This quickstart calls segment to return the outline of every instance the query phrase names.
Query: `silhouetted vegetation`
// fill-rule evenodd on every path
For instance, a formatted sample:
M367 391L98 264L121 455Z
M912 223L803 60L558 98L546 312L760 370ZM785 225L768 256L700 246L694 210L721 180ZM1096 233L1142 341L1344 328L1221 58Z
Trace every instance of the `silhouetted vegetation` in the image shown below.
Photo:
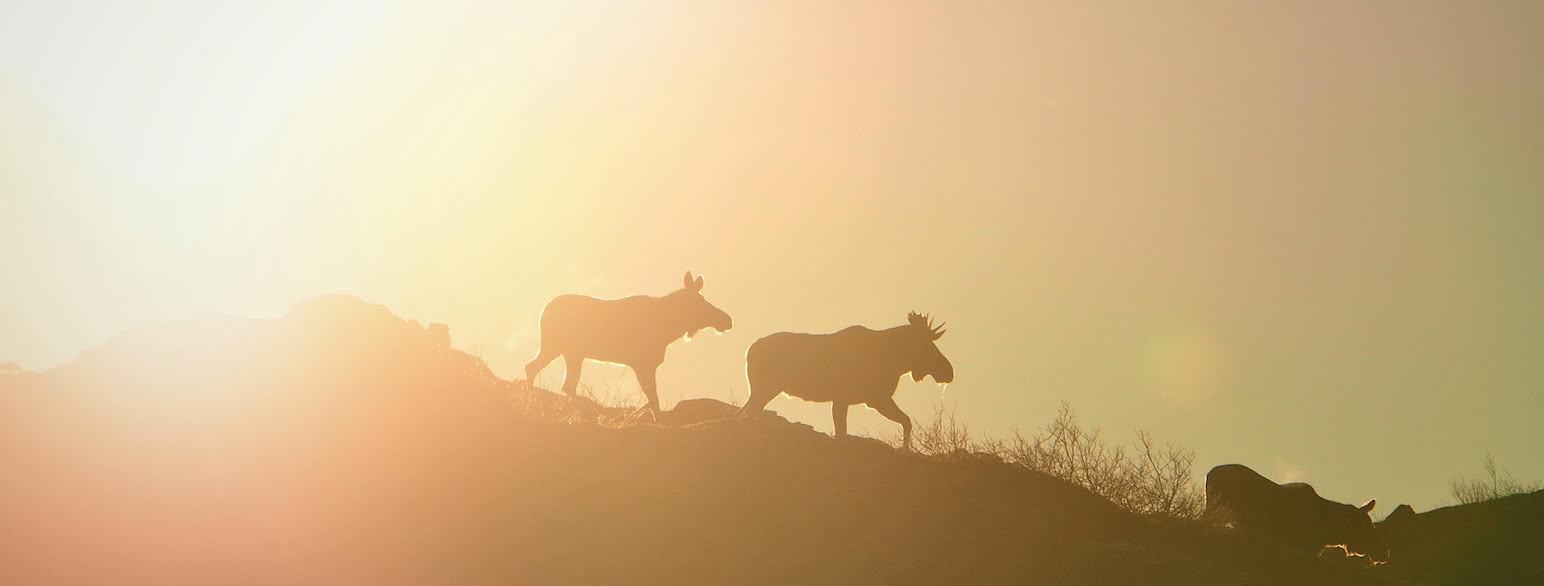
M1544 489L1544 483L1538 482L1527 483L1518 481L1509 470L1499 467L1492 455L1486 454L1483 465L1485 472L1481 478L1467 479L1461 476L1452 481L1450 490L1452 497L1457 504L1470 504L1484 502L1518 494L1525 494Z
M942 456L961 453L988 453L1008 462L1078 485L1133 513L1183 519L1198 519L1204 505L1204 495L1193 474L1194 452L1168 444L1160 445L1147 431L1139 430L1130 445L1110 444L1103 440L1101 429L1082 426L1070 405L1063 403L1054 419L1039 432L1027 438L1017 431L1008 439L972 435L967 424L957 419L952 409L936 406L933 421L917 430L915 445L918 452Z

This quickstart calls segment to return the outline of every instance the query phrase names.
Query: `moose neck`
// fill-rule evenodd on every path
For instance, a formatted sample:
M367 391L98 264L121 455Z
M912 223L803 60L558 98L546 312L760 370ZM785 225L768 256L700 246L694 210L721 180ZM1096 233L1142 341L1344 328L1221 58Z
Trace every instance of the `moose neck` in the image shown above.
M694 330L691 318L673 309L670 299L663 297L649 298L650 306L649 318L651 322L651 328L658 336L660 342L668 344L680 338L686 333L690 333Z
M917 341L914 329L909 326L900 326L881 331L884 349L882 353L887 366L898 377L911 371L918 366L915 358Z

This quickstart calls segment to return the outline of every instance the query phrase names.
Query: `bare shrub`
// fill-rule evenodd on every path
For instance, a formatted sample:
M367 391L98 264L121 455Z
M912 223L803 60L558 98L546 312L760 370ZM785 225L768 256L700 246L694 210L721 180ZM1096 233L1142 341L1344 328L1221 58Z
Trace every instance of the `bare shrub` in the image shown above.
M1099 429L1082 427L1070 405L1063 403L1055 419L1040 432L1028 438L1016 430L1010 439L972 436L967 425L956 418L953 411L938 404L932 421L918 428L914 435L915 448L922 453L937 456L950 456L963 452L989 453L1005 461L1047 474L1083 487L1124 509L1138 514L1187 519L1198 519L1204 506L1204 494L1192 475L1194 452L1166 444L1161 445L1146 431L1137 431L1135 440L1129 445L1110 445L1105 442Z
M956 418L954 410L946 408L940 403L934 405L934 417L929 423L914 430L913 441L915 450L921 453L938 456L954 455L961 452L980 451L992 451L980 449L972 438L967 425ZM897 436L892 443L898 443L901 436Z
M1467 479L1461 476L1453 480L1450 493L1457 504L1471 504L1493 500L1512 495L1530 493L1544 488L1544 483L1537 482L1529 483L1518 482L1509 470L1499 467L1492 455L1487 454L1484 460L1485 475L1481 478Z

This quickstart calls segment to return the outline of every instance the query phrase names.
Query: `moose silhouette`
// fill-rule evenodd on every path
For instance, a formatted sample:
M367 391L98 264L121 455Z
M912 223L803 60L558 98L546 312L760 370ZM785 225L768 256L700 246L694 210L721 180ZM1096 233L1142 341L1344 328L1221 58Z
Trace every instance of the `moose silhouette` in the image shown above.
M1205 480L1206 516L1216 522L1231 523L1235 528L1270 536L1289 546L1315 554L1327 545L1344 545L1347 552L1364 554L1376 561L1388 560L1388 550L1369 516L1376 503L1375 499L1358 506L1330 501L1319 496L1312 486L1304 483L1277 484L1244 465L1227 463L1210 469Z
M701 293L705 281L689 271L684 275L683 288L661 297L639 295L607 300L573 294L556 297L544 307L539 320L540 349L537 356L525 366L527 381L533 381L538 373L559 355L564 356L567 369L563 384L564 394L575 395L584 359L589 359L628 366L633 370L647 399L646 410L659 412L655 373L663 361L667 346L684 336L689 339L703 329L712 328L719 332L728 331L732 325L731 316L705 300Z
M775 333L755 341L746 352L746 371L751 397L739 413L743 416L759 413L770 400L783 393L813 402L831 402L836 437L845 436L848 406L864 403L903 427L903 447L910 448L912 421L893 400L900 376L910 372L915 382L931 375L939 384L953 382L953 366L934 344L944 333L943 326L934 327L927 315L909 313L907 325L877 331L861 326L852 326L831 334Z

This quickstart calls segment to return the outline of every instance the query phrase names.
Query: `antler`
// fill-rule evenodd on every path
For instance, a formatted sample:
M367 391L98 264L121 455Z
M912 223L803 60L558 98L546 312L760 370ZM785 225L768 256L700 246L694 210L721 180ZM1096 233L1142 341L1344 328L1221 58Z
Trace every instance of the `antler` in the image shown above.
M934 327L932 317L915 312L908 313L908 321L913 326L927 331L931 337L935 340L939 339L945 332L946 321Z
M928 317L922 314L915 312L910 312L908 315L908 321L911 325L924 328L928 327Z

